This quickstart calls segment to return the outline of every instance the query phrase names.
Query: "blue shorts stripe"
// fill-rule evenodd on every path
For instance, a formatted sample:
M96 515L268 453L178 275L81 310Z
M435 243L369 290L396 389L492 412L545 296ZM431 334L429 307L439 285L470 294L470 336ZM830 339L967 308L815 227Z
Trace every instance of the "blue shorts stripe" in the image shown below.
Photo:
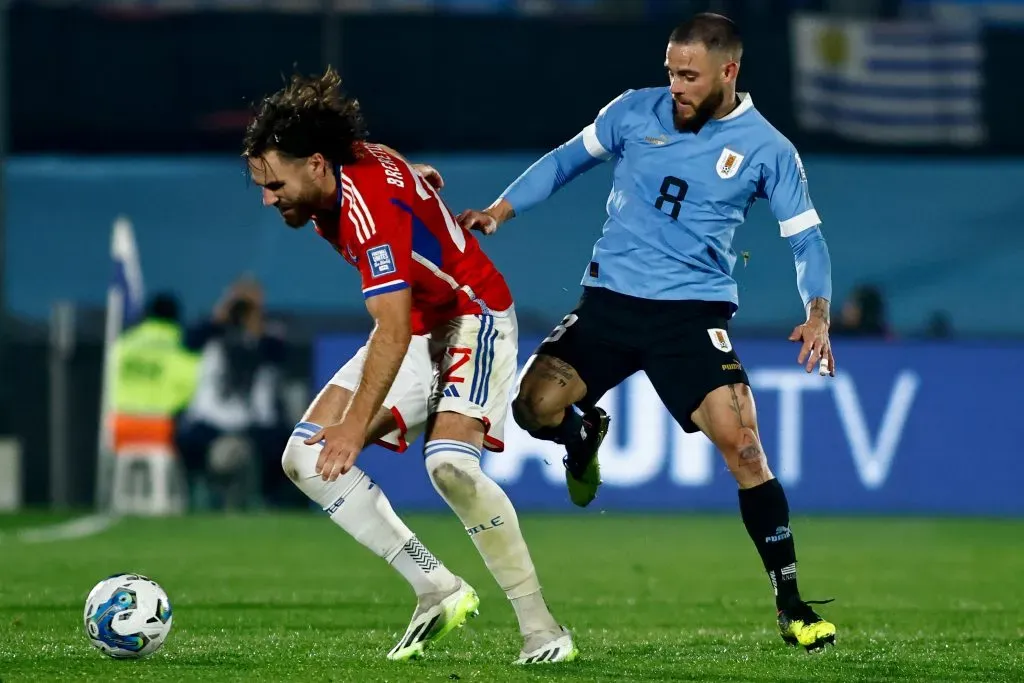
M489 392L490 377L493 367L493 362L495 355L495 344L498 334L496 327L495 319L491 317L490 322L488 338L486 342L486 355L484 359L484 368L483 375L481 379L481 395L479 403L482 406L486 404Z
M477 337L477 342L474 360L473 358L474 368L473 379L471 385L470 392L468 397L470 401L473 401L477 388L480 360L479 352L482 342L485 316L478 316L480 320L480 326Z
M482 398L478 404L482 406L486 405L489 395L489 390L490 378L493 368L496 351L496 342L499 333L492 324L492 328L489 337L487 347L487 356L485 359L485 366L484 375L482 379Z
M481 322L477 338L476 358L474 360L474 375L470 393L469 400L477 405L481 405L479 398L481 391L480 385L483 372L483 359L489 330L493 323L493 317L488 315L480 315Z

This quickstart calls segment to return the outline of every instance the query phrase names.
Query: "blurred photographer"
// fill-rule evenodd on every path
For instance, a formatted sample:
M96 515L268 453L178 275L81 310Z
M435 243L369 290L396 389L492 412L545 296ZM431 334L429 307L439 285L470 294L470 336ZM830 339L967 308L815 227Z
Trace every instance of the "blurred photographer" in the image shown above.
M888 339L892 336L887 319L885 302L880 288L869 283L854 288L841 307L839 316L832 322L831 331L834 336Z
M187 345L201 355L197 389L178 430L178 448L185 463L191 486L204 482L218 503L228 507L246 507L263 502L277 483L279 452L288 432L282 421L280 402L281 369L286 347L281 335L270 333L264 317L262 289L256 281L243 279L233 284L216 307L210 320L191 330L187 338Z

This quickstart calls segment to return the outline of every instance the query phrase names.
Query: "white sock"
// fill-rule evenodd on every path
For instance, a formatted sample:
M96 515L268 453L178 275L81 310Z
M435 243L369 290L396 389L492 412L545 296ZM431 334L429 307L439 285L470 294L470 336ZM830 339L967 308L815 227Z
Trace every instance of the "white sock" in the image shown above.
M479 463L480 451L473 446L455 440L432 440L424 447L425 463L434 487L461 520L491 573L514 605L522 634L560 628L541 597L540 586L534 566L520 529L516 512L504 491L481 470Z
M560 630L560 627L550 612L539 588L536 592L510 599L520 625L520 630L523 635L540 631Z
M312 500L321 506L334 522L361 544L393 566L410 584L418 596L427 593L452 590L457 584L457 578L425 548L396 514L380 487L357 466L333 482L323 480L314 470L322 446L304 445L303 440L319 431L319 426L305 422L297 426L289 439L282 458L283 469L290 479Z
M439 591L447 593L455 589L458 580L414 535L403 546L391 561L391 565L404 577L409 581L418 596Z

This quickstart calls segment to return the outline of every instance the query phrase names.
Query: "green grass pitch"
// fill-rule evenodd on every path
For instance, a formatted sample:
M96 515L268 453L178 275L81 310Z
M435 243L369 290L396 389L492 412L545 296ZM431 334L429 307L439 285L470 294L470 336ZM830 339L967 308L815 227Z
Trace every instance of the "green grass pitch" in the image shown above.
M121 521L97 536L43 543L26 542L18 530L55 521L47 515L0 515L0 681L19 681L475 681L491 683L509 681L1024 681L1024 521L796 518L801 586L806 598L836 597L821 610L838 626L837 647L817 656L784 645L776 631L769 583L737 516L644 516L594 513L565 516L523 516L522 525L555 615L575 631L582 658L575 663L523 669L512 665L520 644L512 608L487 573L472 544L452 515L409 516L408 523L437 555L478 589L482 600L480 616L441 642L420 662L389 663L384 656L404 628L415 604L411 592L394 572L318 514L240 515ZM80 623L85 595L97 580L121 571L147 574L166 587L174 609L174 627L163 650L145 661L111 661L89 646Z

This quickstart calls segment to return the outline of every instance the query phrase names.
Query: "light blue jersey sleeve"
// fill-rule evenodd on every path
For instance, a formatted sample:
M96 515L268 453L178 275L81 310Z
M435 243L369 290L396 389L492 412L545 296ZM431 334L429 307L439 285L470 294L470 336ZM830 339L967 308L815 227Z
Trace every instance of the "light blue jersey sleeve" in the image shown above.
M788 238L794 254L798 289L805 309L814 298L823 298L831 302L832 292L830 255L823 235L817 225Z
M763 191L768 200L773 214L779 223L781 235L788 239L794 254L798 289L805 308L814 298L822 298L831 301L832 291L830 254L819 226L821 222L810 198L805 170L798 154L791 144L780 145L772 163L768 164L764 179Z
M602 108L594 122L570 140L547 154L534 163L502 193L501 198L509 202L517 216L549 198L563 186L582 173L617 155L622 150L621 119L628 107L624 100L632 91L630 89Z

